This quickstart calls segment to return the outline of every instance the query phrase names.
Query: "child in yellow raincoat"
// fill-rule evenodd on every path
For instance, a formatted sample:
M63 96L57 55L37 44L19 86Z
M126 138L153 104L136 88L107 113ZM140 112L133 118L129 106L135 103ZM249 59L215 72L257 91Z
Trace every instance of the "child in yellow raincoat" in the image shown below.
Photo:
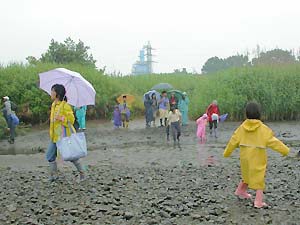
M288 155L289 151L288 147L275 137L271 129L265 125L260 120L260 116L261 114L259 104L252 102L247 104L246 109L246 116L247 118L239 128L235 131L228 144L224 152L224 157L229 157L234 150L239 147L240 149L240 161L242 180L239 184L234 194L245 199L251 198L251 195L247 193L247 187L256 190L256 196L253 207L260 208L267 206L267 204L263 202L263 191L265 188L265 175L267 163L267 156L266 149L270 148L280 153L284 156Z

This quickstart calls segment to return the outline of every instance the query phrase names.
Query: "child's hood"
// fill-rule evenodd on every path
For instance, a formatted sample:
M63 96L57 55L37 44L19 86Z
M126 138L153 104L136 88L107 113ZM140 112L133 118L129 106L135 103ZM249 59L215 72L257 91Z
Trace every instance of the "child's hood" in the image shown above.
M241 126L246 130L252 132L252 131L256 131L262 124L263 123L259 120L253 119L248 119L246 120L245 120Z

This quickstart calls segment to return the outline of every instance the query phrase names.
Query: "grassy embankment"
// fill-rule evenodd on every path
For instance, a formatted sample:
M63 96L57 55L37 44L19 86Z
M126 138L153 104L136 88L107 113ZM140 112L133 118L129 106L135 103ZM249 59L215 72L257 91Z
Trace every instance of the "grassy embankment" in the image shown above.
M261 103L263 108L265 120L293 120L299 118L300 98L300 64L287 65L283 66L267 66L240 68L232 69L214 74L204 76L200 75L167 74L163 75L152 75L124 77L109 77L94 69L77 65L67 65L39 64L35 66L28 66L16 64L5 67L0 67L0 96L8 95L15 102L19 105L19 114L24 114L24 119L28 115L27 122L34 124L43 122L47 120L49 108L51 102L49 96L38 88L38 73L59 67L64 67L81 73L85 78L91 82L97 91L96 106L95 110L90 110L89 115L90 118L103 118L105 114L108 118L115 98L122 93L129 93L135 95L137 100L133 107L134 115L141 115L143 110L142 95L154 85L161 82L167 82L173 85L177 89L187 92L190 98L190 109L189 113L190 117L194 119L198 116L203 113L206 107L212 100L217 99L222 113L229 113L231 120L241 120L244 116L243 108L247 101L251 100L255 100Z

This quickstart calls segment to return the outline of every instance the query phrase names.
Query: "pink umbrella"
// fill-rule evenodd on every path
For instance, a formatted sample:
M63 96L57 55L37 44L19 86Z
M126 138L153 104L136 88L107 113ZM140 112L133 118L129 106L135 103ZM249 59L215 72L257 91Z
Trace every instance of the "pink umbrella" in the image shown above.
M87 105L95 105L95 98L96 92L92 85L79 74L79 73L63 68L59 68L45 72L39 74L40 82L39 87L50 95L51 95L51 87L55 84L59 84L64 85L66 91L66 95L68 99L68 103L74 106L79 107Z

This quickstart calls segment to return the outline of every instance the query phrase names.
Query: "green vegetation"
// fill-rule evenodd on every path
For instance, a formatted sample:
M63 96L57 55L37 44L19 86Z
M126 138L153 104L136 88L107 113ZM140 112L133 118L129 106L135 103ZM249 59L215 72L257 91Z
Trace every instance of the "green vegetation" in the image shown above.
M64 42L60 43L52 39L49 46L47 51L43 54L42 55L40 59L36 59L36 58L32 56L29 56L25 59L31 64L37 64L38 62L49 63L65 64L74 63L91 67L96 68L96 60L94 60L93 56L88 52L90 48L89 46L85 46L85 45L80 39L77 44L75 41L73 41L69 36Z
M192 119L194 119L203 113L208 105L212 100L217 99L222 113L229 113L231 120L240 120L244 118L243 108L248 100L255 100L262 104L265 120L293 120L299 118L300 98L300 63L278 66L262 66L237 68L224 71L207 76L199 75L168 74L160 75L153 75L122 77L112 77L104 75L102 71L99 71L91 67L76 64L70 65L37 63L36 65L31 65L13 64L6 67L0 67L0 96L9 95L13 101L19 105L18 114L28 122L33 124L46 122L48 118L49 108L51 103L50 98L47 94L38 88L38 73L59 67L64 67L79 72L89 81L93 84L97 93L96 102L96 107L88 112L89 118L108 118L115 103L115 98L123 93L129 93L136 96L136 103L133 107L133 111L135 115L142 115L143 110L142 95L154 85L161 82L167 82L173 85L177 89L187 92L191 101L189 114Z
M283 65L296 63L300 61L300 56L296 57L291 49L290 51L286 50L278 49L278 48L264 52L265 51L261 51L259 46L257 46L256 53L256 57L249 61L248 54L250 53L246 53L246 55L241 55L239 54L225 58L220 58L216 56L208 59L205 63L202 68L202 73L205 74L214 73L228 69L233 68L247 67L251 66L266 65L272 66L273 65Z

